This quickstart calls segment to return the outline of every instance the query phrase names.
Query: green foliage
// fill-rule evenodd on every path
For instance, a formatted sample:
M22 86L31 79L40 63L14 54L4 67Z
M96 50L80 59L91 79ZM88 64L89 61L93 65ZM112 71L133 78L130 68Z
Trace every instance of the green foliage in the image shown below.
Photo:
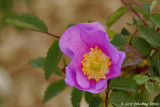
M138 87L137 86L136 81L130 78L121 77L117 77L119 78L111 79L109 86L110 88L114 89L127 91L131 92L135 92L133 93L137 92Z
M143 60L141 56L141 55L137 49L130 45L124 45L122 46L118 49L126 53L126 57L123 64L123 67L134 65L138 64L139 63Z
M113 30L107 29L106 31L109 37L110 38L114 37L115 33L116 34Z
M158 3L160 1L158 0L152 0L151 6L150 7L150 11L152 11Z
M47 72L45 73L46 79L50 79L49 78L57 67L58 64L62 56L62 53L59 48L59 40L56 40L51 46L49 50L45 59L44 68L44 70Z
M71 27L72 26L77 25L75 24L69 24L68 26L67 24L67 29Z
M146 13L147 15L147 12L141 8L136 6L137 5L132 5L132 8L136 10L138 12L145 15Z
M129 31L125 28L124 27L121 31L121 34L125 36L130 35Z
M66 59L64 57L63 60L63 64L65 68L67 65Z
M102 102L103 101L99 96L95 96L91 98L89 105L89 107L99 107L99 106Z
M156 52L155 51L152 55L152 57L151 55L148 59L151 66L150 69L152 76L160 76L160 54Z
M140 85L146 83L149 79L149 77L145 75L135 75L133 79L135 80L138 85Z
M86 91L85 94L85 101L89 104L92 98L93 94L89 92Z
M153 82L148 81L148 82L145 83L145 87L147 91L151 94L154 92L154 86Z
M151 19L156 25L156 26L160 27L160 19L159 21L160 17L160 14L151 14L150 19L151 17Z
M60 80L55 82L51 84L50 84L45 93L45 95L43 99L43 103L45 103L47 101L61 92L65 89L67 85L65 84L64 80Z
M149 14L150 12L150 4L144 4L144 7L147 13Z
M35 59L34 59L28 62L34 67L38 67L43 68L44 66L44 58L40 57Z
M82 98L83 91L79 90L76 88L74 88L72 92L72 98L71 99L73 107L80 107L80 103Z
M159 103L160 105L160 94L156 96L153 102L155 103Z
M132 39L132 44L137 50L138 48L138 50L141 54L143 56L149 55L151 51L151 47L149 43L147 42L145 42L147 41L142 38L138 37L134 37L133 41Z
M154 48L160 47L160 34L158 33L153 29L146 26L140 26L138 30L139 34L140 32L141 37L143 37L151 46L156 47Z
M116 34L111 42L114 46L119 47L122 45L126 44L127 43L123 35L119 34Z
M28 14L24 14L22 15L21 15L15 18L11 18L6 20L7 22L16 26L28 29L39 31L44 32L48 32L48 29L44 23L36 16Z
M61 76L62 74L62 70L60 68L56 67L53 71L54 74Z
M122 91L115 91L117 92L112 92L114 93L110 96L109 101L114 105L117 107L133 107L134 103L136 102L135 98L130 95L126 92ZM130 104L133 103L133 105Z
M107 19L107 23L106 24L109 29L112 25L113 24L125 13L129 10L129 7L125 6L120 7L116 12L115 12Z

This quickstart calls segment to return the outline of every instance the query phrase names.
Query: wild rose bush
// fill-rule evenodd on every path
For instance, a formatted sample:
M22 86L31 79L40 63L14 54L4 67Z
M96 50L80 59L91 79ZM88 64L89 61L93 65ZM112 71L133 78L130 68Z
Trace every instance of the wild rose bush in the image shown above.
M53 42L45 58L40 57L32 60L28 63L35 67L40 67L44 69L47 81L51 76L54 73L63 78L62 80L57 81L50 84L46 90L45 95L43 99L43 103L44 103L61 92L68 86L73 88L71 101L74 107L79 107L83 94L87 103L88 103L90 107L101 107L105 106L126 107L132 106L139 107L148 105L157 107L160 106L160 31L160 15L155 7L159 2L158 0L146 1L148 0L141 0L144 5L143 9L134 5L129 5L123 0L120 1L125 5L121 7L108 18L106 24L106 30L99 22L93 21L89 21L85 23L81 23L68 25L67 29L62 36L56 36L48 32L47 26L37 17L33 15L25 14L12 18L7 19L6 21L19 27L41 32L57 38L57 40ZM128 11L132 12L136 15L133 18L133 23L127 23L128 27L133 26L135 27L135 32L132 34L125 28L122 29L120 34L110 29L110 28L121 16ZM66 65L66 60L63 53L72 59L70 63ZM64 68L58 68L59 61L63 58Z

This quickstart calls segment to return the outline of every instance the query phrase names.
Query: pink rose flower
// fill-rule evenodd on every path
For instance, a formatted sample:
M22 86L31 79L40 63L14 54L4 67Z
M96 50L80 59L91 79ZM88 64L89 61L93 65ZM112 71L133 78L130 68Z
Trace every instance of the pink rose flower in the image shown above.
M125 58L125 53L117 50L109 41L109 39L105 29L100 23L96 22L91 22L93 23L80 23L67 29L62 36L59 41L59 45L62 52L69 56L72 60L69 65L65 68L66 70L66 76L65 80L66 84L70 86L74 86L79 89L93 93L97 93L101 92L105 90L107 86L107 80L110 79L120 76L121 72L121 67L122 63Z

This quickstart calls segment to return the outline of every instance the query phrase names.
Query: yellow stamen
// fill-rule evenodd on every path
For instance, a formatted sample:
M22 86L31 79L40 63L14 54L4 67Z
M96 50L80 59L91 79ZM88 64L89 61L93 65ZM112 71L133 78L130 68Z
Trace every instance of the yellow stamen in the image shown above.
M84 55L83 56L84 59L81 61L82 67L83 65L82 69L83 73L88 76L88 79L95 79L97 83L100 79L106 79L105 73L106 75L109 72L108 69L111 64L110 57L106 56L101 50L101 48L100 50L97 46L94 48L90 48L91 51L87 54L87 53Z

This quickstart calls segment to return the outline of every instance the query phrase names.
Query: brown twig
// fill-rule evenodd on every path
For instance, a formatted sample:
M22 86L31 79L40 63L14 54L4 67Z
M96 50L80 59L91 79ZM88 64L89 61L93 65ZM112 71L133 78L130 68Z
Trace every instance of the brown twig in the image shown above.
M106 92L106 96L105 103L105 107L109 106L108 105L108 100L109 92L109 88L110 78L107 83L107 88L105 92Z
M145 22L146 21L142 19L140 15L135 11L137 10L135 10L130 6L123 0L120 1L124 4L124 5L129 7L132 12L142 21L144 25L147 25L147 23Z

